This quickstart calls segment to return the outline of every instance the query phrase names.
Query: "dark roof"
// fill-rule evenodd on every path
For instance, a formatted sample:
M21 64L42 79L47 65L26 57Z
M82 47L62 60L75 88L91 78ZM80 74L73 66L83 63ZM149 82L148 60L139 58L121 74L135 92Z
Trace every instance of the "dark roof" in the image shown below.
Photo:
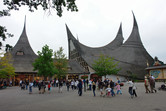
M123 40L124 40L122 33L122 27L120 24L119 30L117 34L117 35L114 40L105 46L96 48L89 47L84 45L84 44L81 43L77 40L75 38L72 34L67 25L66 26L66 27L68 38L69 52L71 49L70 42L71 40L74 46L75 46L77 50L81 55L86 60L88 64L92 64L93 60L94 59L98 58L100 54L110 54L110 50L111 51L119 47L123 44ZM69 54L69 59L70 57L70 52Z
M37 56L34 52L29 43L28 38L26 32L26 19L25 17L25 21L23 30L21 35L18 41L14 47L11 52L13 60L13 66L15 69L16 74L17 72L22 73L20 72L25 73L32 73L37 71L33 71L33 67L32 64L37 57Z
M15 72L18 73L22 73L26 74L31 73L29 74L37 73L37 71L33 71L33 66L32 64L38 56L35 54L30 45L29 42L26 32L26 19L25 17L25 21L23 30L21 35L18 41L14 47L11 52L13 59L13 65L15 69ZM77 62L73 60L69 60L69 64L68 65L70 69L68 71L69 74L87 74L90 72L86 72ZM21 54L16 54L19 53Z
M68 65L70 69L68 70L68 74L89 74L89 72L87 72L87 71L82 68L84 67L82 67L78 64L79 63L74 60L69 59Z
M147 61L149 64L153 64L153 59L148 53L144 47L141 40L138 27L134 14L133 15L133 28L131 33L129 37L123 45L123 39L121 25L120 26L119 30L115 39L107 45L103 46L104 47L93 48L86 46L82 44L74 38L74 37L67 26L66 24L66 27L68 36L69 48L69 53L70 53L70 42L72 41L76 49L84 60L85 60L90 67L91 67L94 60L98 59L101 53L102 54L113 57L116 59L114 60L119 62L118 66L122 69L121 70L119 73L121 75L127 75L127 71L129 71L137 75L138 78L143 78L146 73L145 69L147 66ZM69 58L70 58L70 54L69 54Z

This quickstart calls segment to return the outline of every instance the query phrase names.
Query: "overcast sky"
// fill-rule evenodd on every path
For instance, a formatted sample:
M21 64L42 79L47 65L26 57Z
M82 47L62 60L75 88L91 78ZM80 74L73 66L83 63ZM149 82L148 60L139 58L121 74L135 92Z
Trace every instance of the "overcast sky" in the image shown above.
M64 48L64 52L68 57L68 45L66 29L65 24L67 24L72 33L77 39L78 36L79 41L84 44L91 47L100 47L105 45L112 41L115 37L119 28L121 22L122 26L124 41L125 42L129 36L132 30L133 25L133 21L132 10L134 13L137 21L142 42L144 46L148 52L153 58L156 56L162 61L166 62L166 53L165 49L166 35L166 0L75 0L79 10L78 12L72 12L64 11L62 17L58 17L56 14L56 11L52 10L52 15L49 16L48 13L41 10L36 11L32 13L28 11L28 8L24 7L17 11L12 11L11 16L7 17L0 17L0 24L6 27L10 33L14 34L14 37L6 40L6 42L14 46L18 40L22 32L24 24L24 19L26 14L26 29L28 38L31 46L35 53L37 54L37 51L41 51L43 46L46 44L55 51L59 49L61 46ZM2 0L0 2L0 8L3 9L2 4Z

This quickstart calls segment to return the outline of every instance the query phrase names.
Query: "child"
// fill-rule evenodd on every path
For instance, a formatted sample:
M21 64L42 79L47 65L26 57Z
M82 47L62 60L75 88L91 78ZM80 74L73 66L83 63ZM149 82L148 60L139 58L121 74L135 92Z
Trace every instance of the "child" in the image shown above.
M52 84L48 83L48 90L50 94L51 89L51 85Z
M111 88L108 87L106 90L106 95L109 97L111 93Z
M117 83L116 87L117 91L117 93L118 95L120 91L120 94L122 94L121 89L119 84Z

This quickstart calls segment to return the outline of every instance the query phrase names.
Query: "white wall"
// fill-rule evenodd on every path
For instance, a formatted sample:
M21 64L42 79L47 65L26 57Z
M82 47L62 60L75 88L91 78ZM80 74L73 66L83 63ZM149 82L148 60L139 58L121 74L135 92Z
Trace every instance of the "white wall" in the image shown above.
M111 79L115 82L117 82L117 78L121 79L119 80L123 82L123 81L127 81L127 79L123 76L111 75L107 75L106 78L108 78L110 80ZM105 77L103 75L102 77L102 81L104 81Z

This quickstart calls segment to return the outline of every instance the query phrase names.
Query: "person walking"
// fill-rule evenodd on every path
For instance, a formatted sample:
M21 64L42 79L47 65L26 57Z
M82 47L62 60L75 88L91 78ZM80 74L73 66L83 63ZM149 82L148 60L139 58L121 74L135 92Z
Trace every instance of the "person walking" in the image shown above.
M29 80L25 80L26 88L26 90L28 90Z
M151 75L149 78L149 79L151 91L151 93L155 93L153 92L154 90L156 94L157 90L155 88L155 81L152 77Z
M115 96L115 94L114 90L115 84L112 80L111 78L110 82L111 94L113 96Z
M33 82L30 82L29 85L29 94L32 94L32 90Z
M41 91L41 86L42 88L41 84L42 85L41 81L39 81L38 86L39 94L43 93Z
M79 81L77 80L76 80L74 85L74 89L78 89L78 85Z
M73 91L74 89L74 81L72 79L71 83L71 87Z
M48 86L48 91L50 95L51 89L51 85L49 81Z
M96 96L95 92L96 88L96 84L93 80L92 87L94 96Z
M78 87L78 92L79 96L82 96L82 82L83 81L79 80Z
M67 91L69 91L70 84L68 80L66 81Z
M118 82L116 86L117 92L118 95L119 93L122 94L121 88L119 83Z
M57 78L56 81L56 87L58 87L59 82Z
M128 91L131 96L132 99L133 97L133 83L131 79L130 78L128 82L127 82L129 85L129 90Z
M44 94L45 90L45 84L44 79L41 83L41 93Z
M59 93L62 93L63 83L63 81L61 80L59 80Z
M99 84L100 94L101 92L100 96L103 97L103 90L104 84L101 79L100 81L99 79Z
M147 76L143 77L145 78L144 83L145 88L146 92L144 93L150 93L150 91L148 87L149 87L149 82L147 78Z
M134 81L133 82L133 98L134 96L137 97L136 90L137 88Z
M89 90L91 91L92 82L93 81L89 80Z

